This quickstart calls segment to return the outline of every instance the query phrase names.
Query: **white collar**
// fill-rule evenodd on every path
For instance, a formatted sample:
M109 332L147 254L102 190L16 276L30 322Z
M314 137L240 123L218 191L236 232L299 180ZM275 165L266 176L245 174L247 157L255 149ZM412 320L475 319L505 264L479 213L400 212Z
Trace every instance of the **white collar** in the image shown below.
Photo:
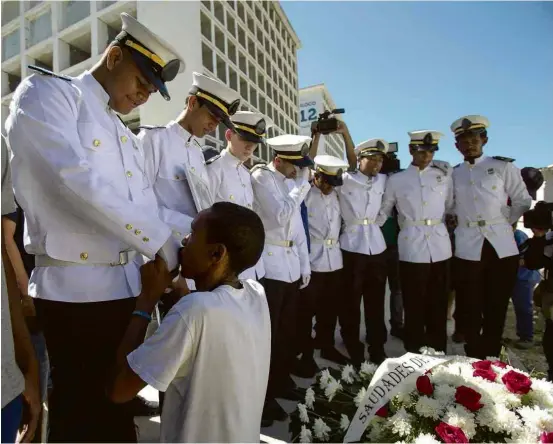
M77 77L100 101L103 105L108 106L109 104L110 97L103 87L94 77L91 72L87 70Z

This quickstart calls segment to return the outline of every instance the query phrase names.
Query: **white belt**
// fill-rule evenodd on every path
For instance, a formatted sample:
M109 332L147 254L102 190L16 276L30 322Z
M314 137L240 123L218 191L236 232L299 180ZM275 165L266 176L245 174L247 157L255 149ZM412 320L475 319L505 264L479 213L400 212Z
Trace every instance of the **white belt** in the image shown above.
M131 262L139 253L133 250L128 251L123 251L119 253L119 262L103 263L89 262L85 261L81 262L74 262L61 260L50 257L46 255L39 255L35 256L35 267L59 266L57 267L82 266L116 266L125 265Z
M375 220L367 218L363 218L365 219L354 219L346 222L347 225L366 225L375 224L376 222Z
M470 228L477 227L483 227L487 226L504 224L508 224L508 221L504 218L495 218L497 219L487 220L481 220L474 222L470 221L466 221L461 225L463 225Z
M293 246L294 245L294 241L290 240L285 240L283 241L266 239L265 242L266 244L276 246L284 247L289 248Z
M401 223L402 227L427 226L434 226L438 225L442 223L442 219L424 219L422 220L406 220Z
M335 246L339 244L338 240L334 239L320 239L312 237L310 239L312 244L322 244L326 246Z

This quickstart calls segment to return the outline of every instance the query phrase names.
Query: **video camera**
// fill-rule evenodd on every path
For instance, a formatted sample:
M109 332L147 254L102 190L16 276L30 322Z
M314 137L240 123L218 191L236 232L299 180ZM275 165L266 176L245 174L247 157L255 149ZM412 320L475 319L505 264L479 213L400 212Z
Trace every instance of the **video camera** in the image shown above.
M388 150L386 154L385 153L383 164L380 172L383 174L388 174L396 172L401 170L400 161L397 157L398 147L398 142L390 142Z
M553 229L553 203L546 203L545 201L537 202L534 208L524 213L523 218L524 223L524 227L530 229L534 228L547 230L548 229Z
M311 130L313 134L318 133L325 135L330 134L334 132L338 129L338 119L332 116L345 113L345 109L341 108L339 109L327 110L320 114L318 120L312 123Z

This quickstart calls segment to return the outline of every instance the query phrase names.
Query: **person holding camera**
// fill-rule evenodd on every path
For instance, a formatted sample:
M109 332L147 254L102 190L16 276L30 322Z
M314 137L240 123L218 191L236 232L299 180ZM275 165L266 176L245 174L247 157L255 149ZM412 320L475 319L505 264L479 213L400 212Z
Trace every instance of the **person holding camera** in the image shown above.
M490 122L484 116L470 115L456 120L450 127L456 138L456 146L464 158L464 162L456 166L453 171L453 178L455 194L455 213L459 222L455 231L456 283L456 320L466 339L465 349L467 356L484 359L488 356L499 356L507 308L516 282L519 250L515 241L512 226L530 207L531 200L518 168L511 164L513 160L501 157L486 157L482 151L488 141L487 130Z
M531 270L535 270L544 268L544 278L540 283L534 292L534 304L541 309L543 315L545 320L545 329L542 343L544 352L548 365L548 379L553 382L553 278L552 274L553 266L553 231L551 231L553 224L553 203L538 202L533 210L525 213L524 218L525 226L530 225L534 236L526 242L527 248L523 254L525 267Z
M406 351L416 353L425 345L446 353L447 337L447 266L452 255L451 244L447 229L444 223L444 215L453 209L453 186L451 177L452 167L447 163L433 160L435 152L439 149L438 144L442 134L436 131L425 130L410 132L410 152L413 158L411 165L405 170L389 176L379 218L379 224L383 225L395 206L399 214L399 222L401 229L398 240L400 267L400 276L405 312L404 344Z
M309 285L311 272L306 236L300 213L300 207L311 187L308 182L313 161L308 156L311 137L286 134L269 139L265 141L274 153L273 161L267 165L258 165L251 170L252 184L254 195L254 209L261 218L265 228L266 237L263 258L265 269L265 278L264 285L269 306L271 321L271 366L262 423L263 427L271 425L274 420L283 420L288 416L276 401L277 397L299 401L301 398L295 390L295 384L290 375L296 355L296 323L301 296L300 290ZM288 179L293 185L290 190Z

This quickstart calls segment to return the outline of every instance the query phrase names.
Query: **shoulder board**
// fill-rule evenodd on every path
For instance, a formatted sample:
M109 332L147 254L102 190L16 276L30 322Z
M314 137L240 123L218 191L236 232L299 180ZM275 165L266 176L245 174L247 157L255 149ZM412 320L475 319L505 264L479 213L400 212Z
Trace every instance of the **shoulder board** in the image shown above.
M164 126L146 125L142 125L138 127L140 128L138 129L145 129L147 130L158 129L167 128Z
M250 171L250 174L252 174L256 171L260 169L268 171L272 171L266 166L268 165L262 164L258 164L254 166L253 166Z
M454 168L457 168L461 166L461 163L460 163L456 165L455 164Z
M494 156L491 158L498 160L510 163L515 161L515 159L506 157L498 156Z
M444 174L448 175L451 169L451 167L449 163L442 161L434 161L431 166L434 168L438 169L444 173Z
M212 157L205 162L205 165L209 165L222 157L219 154Z
M55 73L51 71L41 67L33 65L29 65L28 68L40 74L45 75L56 78L58 78L65 81L71 82L73 80L69 77L64 75L58 74Z
M387 174L388 177L392 176L402 171L403 170L395 170L397 171L392 171Z
M358 170L356 169L349 169L348 167L347 172L347 173L352 174L357 174Z

